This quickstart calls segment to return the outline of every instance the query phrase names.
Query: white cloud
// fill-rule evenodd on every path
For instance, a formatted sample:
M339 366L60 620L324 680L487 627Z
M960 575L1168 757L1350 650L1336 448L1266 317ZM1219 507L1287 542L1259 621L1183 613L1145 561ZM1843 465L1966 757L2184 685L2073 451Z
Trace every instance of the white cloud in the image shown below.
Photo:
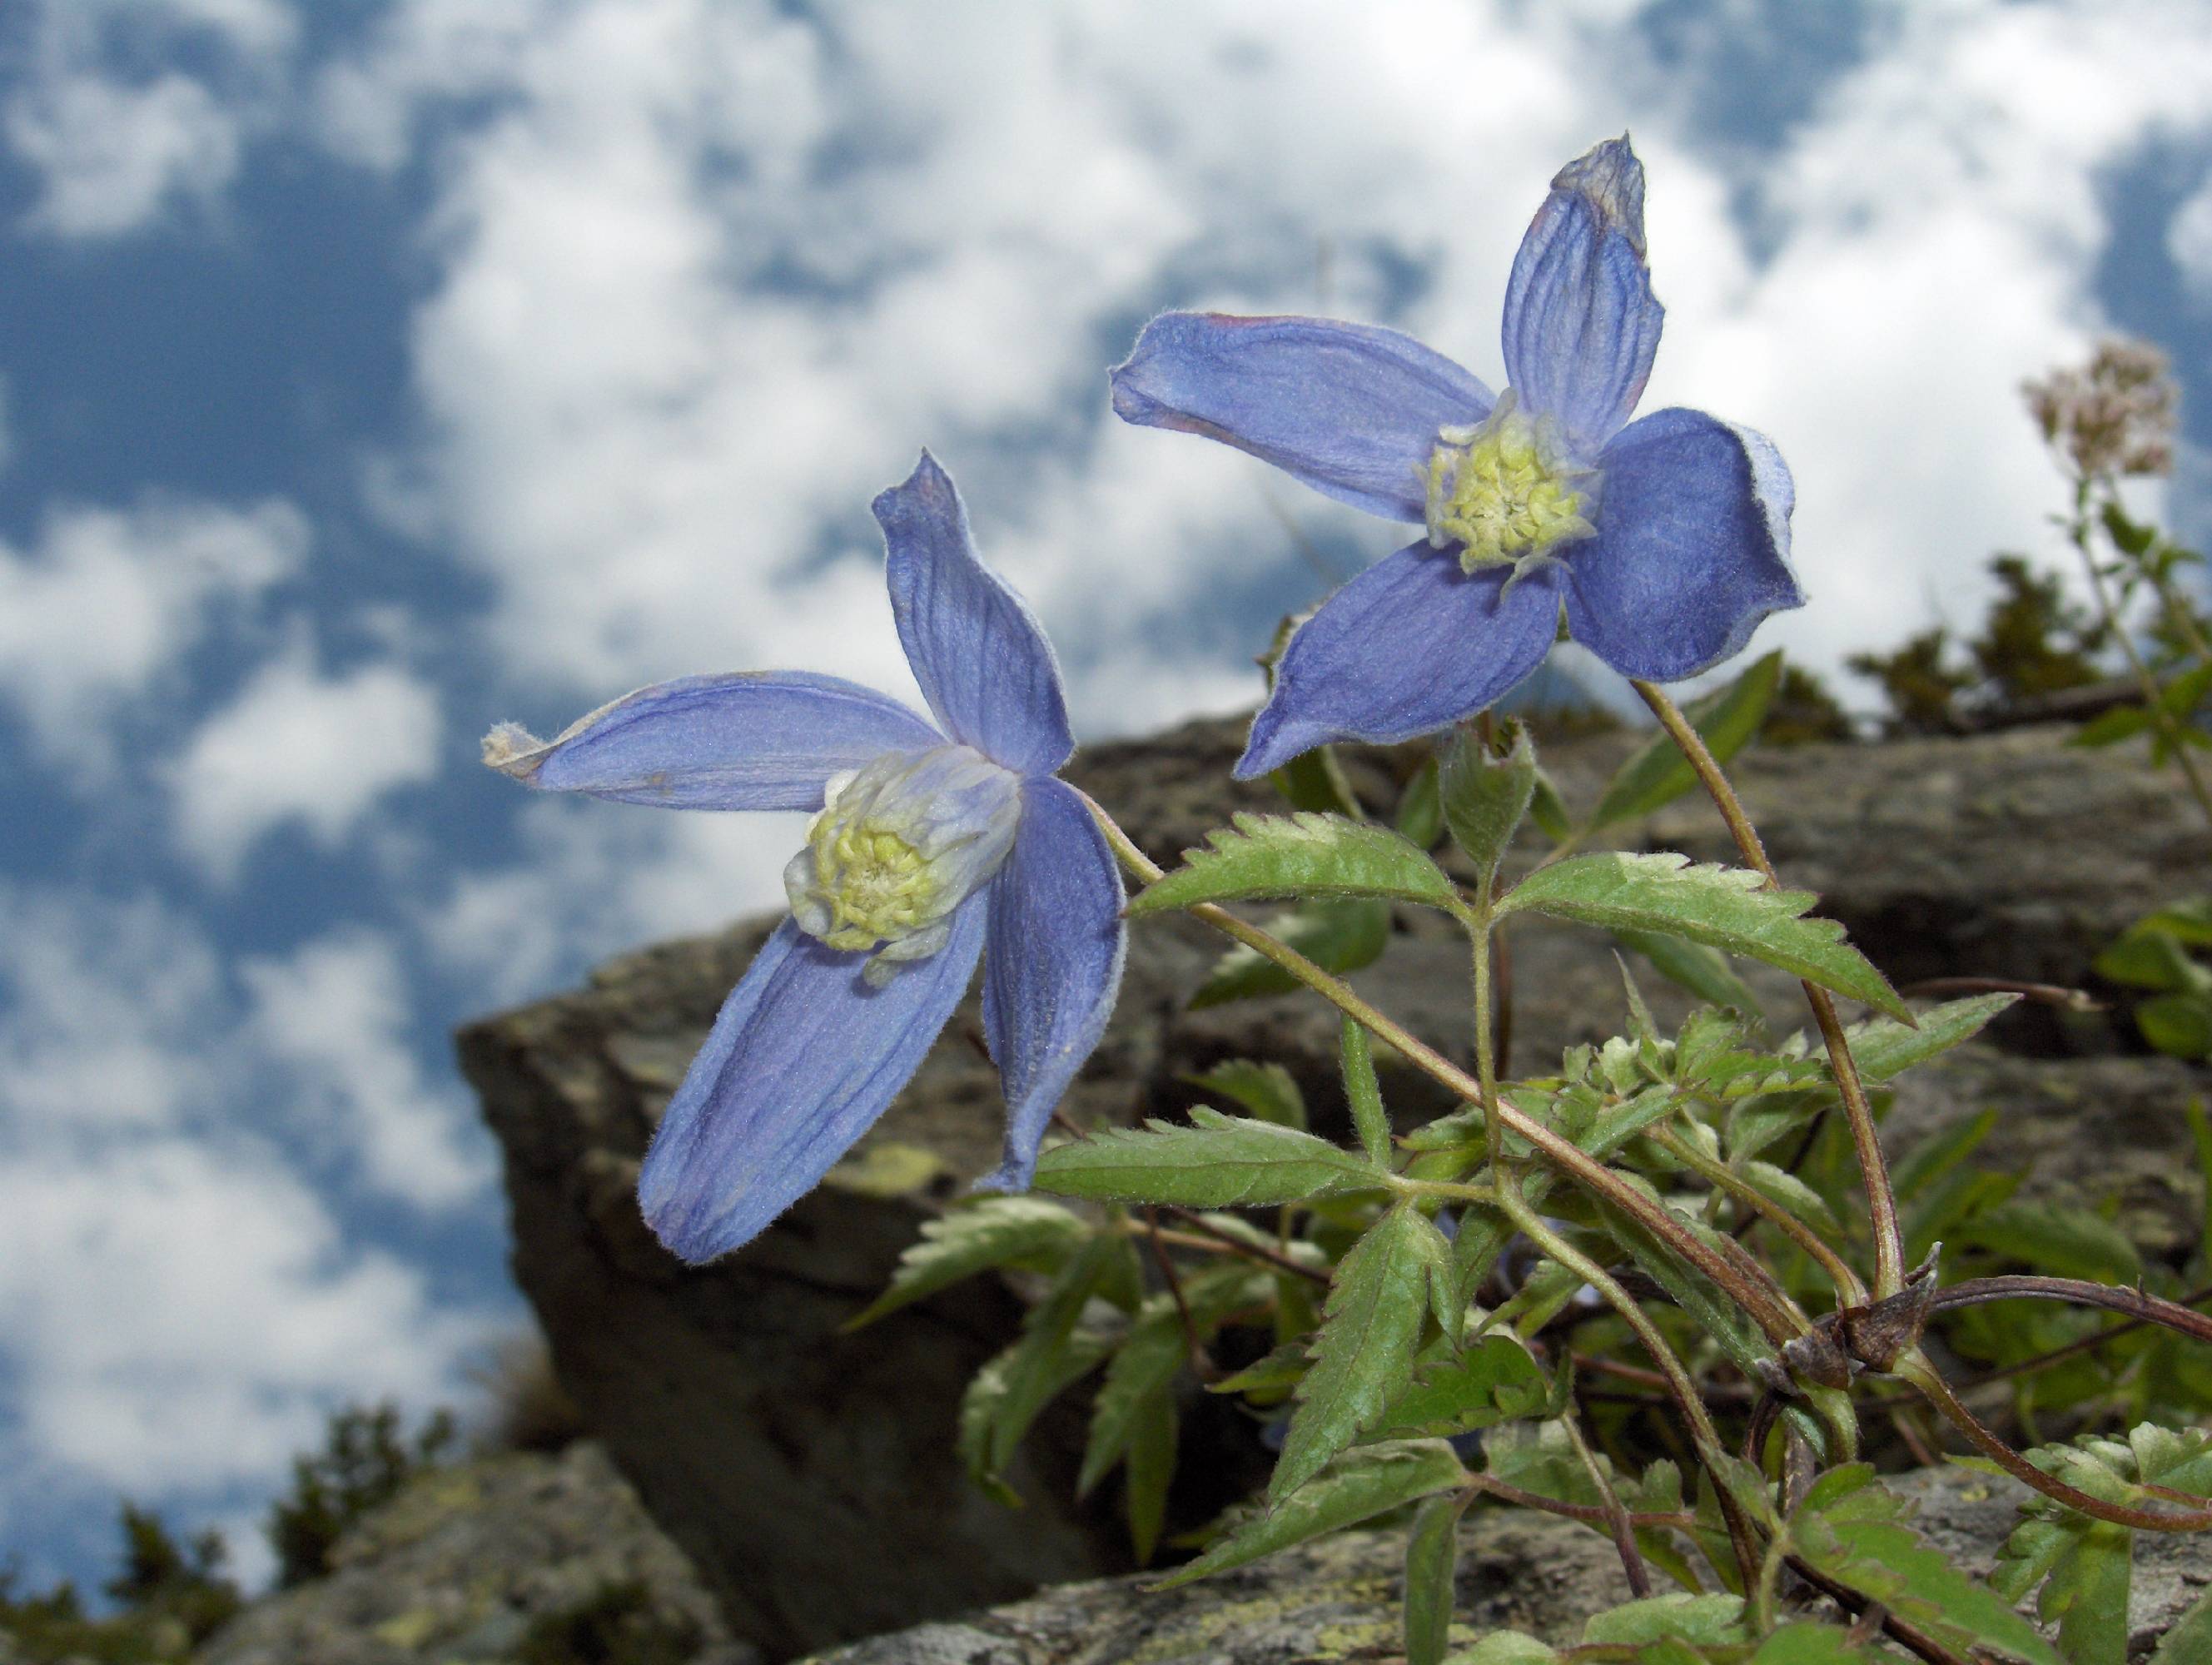
M0 1471L10 1476L6 1506L26 1508L25 1485L104 1509L113 1487L145 1499L281 1484L290 1454L316 1444L323 1416L337 1404L392 1395L418 1408L458 1395L466 1354L488 1332L486 1315L434 1299L423 1269L348 1238L311 1173L331 1164L289 1154L288 1146L342 1145L373 1178L378 1164L409 1165L391 1187L417 1200L426 1182L449 1194L470 1161L419 1127L433 1094L387 1054L404 1042L391 970L368 938L338 938L255 968L256 1008L246 1012L206 932L158 901L0 884ZM341 1066L352 1074L345 1103L333 1092L328 1114L355 1116L358 1126L304 1130L271 1110Z
M334 1404L388 1394L420 1406L455 1392L462 1353L482 1336L481 1321L434 1307L421 1273L386 1254L348 1246L319 1197L264 1152L173 1136L112 1149L96 1165L52 1149L13 1152L0 1168L0 1332L8 1335L13 1415L0 1449L64 1472L71 1481L130 1491L211 1488L246 1480L277 1484L291 1454L316 1446L323 1418Z
M2192 297L2209 310L2212 310L2212 174L2208 174L2203 185L2178 208L2168 225L2166 248Z
M219 621L299 568L308 547L307 525L290 506L272 501L245 510L190 502L157 502L128 512L85 507L61 507L46 514L35 544L21 550L0 542L0 695L13 702L43 756L79 775L98 777L112 765L112 744L105 726L131 702L164 690L184 655L203 641Z
M289 1070L300 1091L289 1114L314 1118L321 1139L356 1152L361 1176L372 1188L425 1209L447 1209L481 1200L493 1176L488 1153L472 1109L453 1084L427 1079L409 1031L407 970L392 940L358 930L347 930L312 942L287 957L250 960L240 971L253 1003L252 1026L258 1045Z
M393 664L370 664L337 676L323 675L307 650L296 647L261 668L233 702L204 720L171 766L168 777L178 802L176 834L182 845L218 878L234 878L247 850L259 837L286 823L300 823L325 848L342 843L387 793L430 779L438 771L441 724L435 693L413 674Z
M238 121L204 84L180 74L166 74L143 85L131 85L90 75L62 76L15 104L6 113L6 135L21 159L42 175L43 192L27 219L31 228L65 238L111 237L138 229L182 203L204 207L220 196L237 172L242 141Z

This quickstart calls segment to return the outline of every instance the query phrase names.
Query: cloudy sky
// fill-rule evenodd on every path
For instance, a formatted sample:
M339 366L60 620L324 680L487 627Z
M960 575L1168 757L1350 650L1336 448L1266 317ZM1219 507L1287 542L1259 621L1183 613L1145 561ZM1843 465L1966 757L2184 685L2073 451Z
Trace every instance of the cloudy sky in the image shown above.
M768 903L796 825L532 799L474 761L493 720L550 729L630 686L698 670L804 665L911 691L886 612L868 498L931 447L963 485L982 544L1055 630L1082 732L1097 738L1247 703L1271 624L1397 540L1225 450L1112 422L1103 374L1155 309L1327 310L1407 329L1499 380L1495 319L1515 242L1558 165L1626 127L1650 167L1650 250L1668 326L1646 404L1696 404L1773 434L1797 474L1797 558L1814 605L1760 633L1821 667L1938 617L1971 619L1992 547L2040 550L2055 493L2014 386L2117 327L2160 340L2188 384L2195 446L2212 445L2212 6L2203 0L1529 0L867 4L722 0L13 0L0 11L0 1547L35 1577L104 1560L118 1491L233 1531L249 1572L267 1564L251 1523L331 1406L353 1397L460 1401L488 1341L514 1324L494 1152L448 1060L456 1020L571 983L596 957ZM2171 510L2199 533L2212 521L2212 471L2191 450Z

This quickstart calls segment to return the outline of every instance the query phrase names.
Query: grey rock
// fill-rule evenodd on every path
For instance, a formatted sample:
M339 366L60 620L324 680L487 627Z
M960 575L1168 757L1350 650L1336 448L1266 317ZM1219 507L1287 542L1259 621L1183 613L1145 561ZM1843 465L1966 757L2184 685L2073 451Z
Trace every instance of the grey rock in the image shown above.
M1080 1407L1060 1405L1032 1432L1014 1480L1030 1506L1006 1512L968 1485L949 1449L959 1394L972 1372L1015 1334L1024 1307L1013 1288L975 1279L854 1336L838 1327L880 1289L922 1221L995 1162L1002 1113L972 998L888 1115L822 1187L742 1253L696 1270L663 1252L638 1220L631 1188L650 1132L721 1000L769 927L757 921L613 961L583 990L475 1024L460 1036L461 1059L504 1149L518 1280L540 1315L562 1381L652 1512L697 1565L736 1631L780 1657L1012 1600L1035 1587L1127 1570L1109 1487L1085 1505L1069 1501L1083 1438ZM1808 887L1898 980L1967 974L2079 983L2098 947L2130 920L2193 883L2206 842L2181 792L2133 759L2067 749L2062 731L2030 729L1968 738L1751 754L1735 772L1786 883ZM2154 1248L2182 1249L2196 1230L2182 1109L2203 1078L2191 1066L2113 1055L2125 1032L2105 1018L2068 1028L2039 1008L1903 1084L1887 1133L1893 1150L1993 1104L2004 1112L1981 1161L2036 1167L2032 1188L2096 1201L2111 1193ZM1343 1127L1333 1012L1297 994L1193 1013L1182 1008L1224 945L1181 918L1139 927L1115 1020L1065 1107L1086 1127L1178 1113L1199 1096L1182 1079L1231 1055L1275 1058L1298 1076L1324 1133ZM1280 807L1267 788L1229 781L1243 725L1220 720L1088 752L1073 775L1166 865L1237 809ZM1512 929L1515 1057L1525 1072L1622 1027L1620 973L1603 937L1523 920ZM1440 1050L1468 1059L1467 952L1449 924L1401 909L1391 953L1353 982ZM1207 1442L1207 1461L1185 1465L1173 1522L1202 1520L1263 1471L1248 1431L1193 1417L1186 1437ZM1644 823L1614 829L1623 844L1735 860L1718 818L1703 799L1684 799ZM1572 801L1587 805L1640 736L1604 733L1547 748L1546 763ZM1348 754L1346 769L1364 803L1386 814L1423 754L1407 747ZM1411 1123L1447 1108L1445 1094L1388 1054L1378 1060L1393 1112ZM1793 981L1753 967L1746 975L1778 1023L1803 1021ZM1688 1005L1645 970L1641 982L1663 1022Z
M493 1665L522 1657L524 1644L585 1628L629 1642L638 1657L684 1660L687 1665L759 1665L760 1651L732 1636L687 1561L653 1524L599 1446L583 1442L555 1456L514 1453L431 1471L364 1519L335 1547L330 1575L252 1604L201 1647L196 1665L415 1665L431 1660Z

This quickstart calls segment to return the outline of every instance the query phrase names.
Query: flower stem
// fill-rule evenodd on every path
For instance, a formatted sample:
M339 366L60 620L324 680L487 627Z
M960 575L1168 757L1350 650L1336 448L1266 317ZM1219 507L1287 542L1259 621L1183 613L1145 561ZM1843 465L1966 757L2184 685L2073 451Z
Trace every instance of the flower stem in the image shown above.
M1630 1215L1742 1305L1778 1346L1807 1332L1808 1327L1768 1276L1758 1283L1748 1282L1734 1262L1717 1253L1660 1204L1557 1132L1522 1114L1504 1100L1486 1095L1481 1083L1436 1052L1337 978L1267 933L1212 903L1197 903L1184 910L1262 955L1393 1047L1412 1065L1462 1099L1485 1109L1577 1182ZM1095 801L1085 799L1115 854L1132 872L1148 884L1165 875Z
M1894 1194L1875 1120L1832 999L1826 990L1807 980L1801 984L1822 1036L1863 1175L1876 1257L1874 1295L1880 1299L1902 1291L1905 1280L1904 1245ZM1647 681L1632 679L1632 684L1690 763L1725 821L1747 863L1763 876L1769 888L1781 888L1778 874L1730 783L1697 732L1663 690Z
M1653 1130L1655 1139L1668 1153L1753 1212L1776 1226L1823 1267L1837 1291L1840 1303L1848 1305L1863 1304L1868 1298L1867 1290L1855 1271L1805 1223L1755 1188L1727 1165L1710 1157L1670 1127Z

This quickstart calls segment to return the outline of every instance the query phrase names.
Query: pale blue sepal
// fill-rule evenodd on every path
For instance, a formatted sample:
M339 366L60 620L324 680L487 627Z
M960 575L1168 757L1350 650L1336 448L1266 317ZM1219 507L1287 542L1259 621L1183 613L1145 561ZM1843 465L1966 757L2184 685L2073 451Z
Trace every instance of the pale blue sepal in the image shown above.
M1653 294L1644 256L1643 170L1625 138L1605 142L1560 171L1522 241L1509 283L1501 333L1507 377L1526 415L1556 419L1573 451L1587 459L1626 422L1644 388L1661 336L1665 311Z
M1793 482L1783 459L1765 436L1692 410L1674 408L1655 412L1623 428L1603 454L1604 496L1597 537L1574 545L1565 564L1571 579L1565 604L1572 636L1625 676L1663 683L1694 676L1740 651L1768 614L1804 605L1790 560Z
M1389 744L1439 730L1491 705L1535 668L1555 639L1563 583L1559 562L1528 562L1512 582L1515 568L1501 564L1464 574L1454 551L1435 550L1424 539L1387 557L1346 584L1297 630L1280 660L1273 693L1254 722L1247 750L1233 770L1238 779L1256 779L1317 744L1349 739Z
M1479 424L1496 404L1493 393L1470 372L1409 337L1380 327L1298 317L1244 317L1218 313L1170 313L1154 318L1143 330L1127 361L1111 372L1112 407L1126 422L1199 434L1237 447L1274 465L1333 498L1389 519L1419 523L1426 516L1423 471L1437 447L1440 429Z
M1043 1131L1065 1091L1103 1033L1118 992L1126 950L1125 894L1115 862L1099 827L1076 791L1055 778L1026 781L1023 817L1012 856L992 883L989 935L984 956L983 1018L991 1053L1000 1068L1009 1119L1003 1164L975 1185L978 1189L1023 1191L1030 1187Z
M638 690L586 715L548 743L511 724L495 728L483 742L484 763L537 788L665 807L719 810L820 809L825 780L885 753L941 746L944 738L926 720L891 697L838 678L802 672L760 672L686 678Z
M925 450L908 480L878 495L871 506L887 541L887 580L895 620L912 670L932 709L953 737L1019 774L1050 775L1064 764L1074 749L1060 674L1048 637L1021 598L980 561L963 504L951 479Z
M953 915L950 940L938 953L903 966L880 987L862 980L867 955L829 949L788 919L775 932L728 999L665 1115L639 1176L639 1201L647 1223L670 1249L686 1261L702 1264L747 1243L814 1185L879 1117L915 1073L969 986L987 929L988 891L971 896Z

